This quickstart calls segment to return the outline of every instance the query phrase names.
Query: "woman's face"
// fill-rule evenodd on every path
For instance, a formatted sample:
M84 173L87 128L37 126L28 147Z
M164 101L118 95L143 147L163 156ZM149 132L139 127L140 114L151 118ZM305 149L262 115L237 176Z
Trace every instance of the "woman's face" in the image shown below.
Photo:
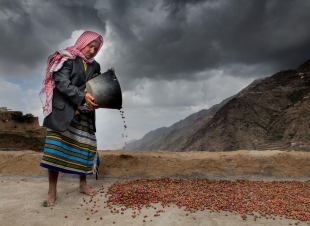
M97 41L95 40L91 42L81 50L81 53L88 59L90 59L94 57L97 53L100 46L100 43Z

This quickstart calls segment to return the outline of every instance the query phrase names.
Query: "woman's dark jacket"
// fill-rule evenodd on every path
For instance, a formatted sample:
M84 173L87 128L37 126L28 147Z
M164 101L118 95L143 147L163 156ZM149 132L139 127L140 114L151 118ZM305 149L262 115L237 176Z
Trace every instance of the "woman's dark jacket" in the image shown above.
M83 105L85 102L84 98L86 93L84 91L86 87L86 82L92 78L94 74L100 75L100 65L95 61L91 64L87 64L87 69L85 72L83 63L81 57L77 57L74 59L70 59L65 62L62 67L59 71L53 73L53 78L55 83L55 87L53 91L52 109L52 113L45 118L43 122L43 126L53 130L60 131L66 131L69 125L75 114L77 107ZM95 131L96 131L95 124L95 111L92 111L92 118Z

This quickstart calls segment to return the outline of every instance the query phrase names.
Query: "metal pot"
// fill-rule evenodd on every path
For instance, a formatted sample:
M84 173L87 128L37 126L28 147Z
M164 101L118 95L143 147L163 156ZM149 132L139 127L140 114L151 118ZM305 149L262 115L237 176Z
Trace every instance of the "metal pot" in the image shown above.
M97 76L86 83L86 88L87 92L91 94L94 98L94 102L99 105L99 108L122 109L122 94L120 85L116 76L113 67L106 72Z

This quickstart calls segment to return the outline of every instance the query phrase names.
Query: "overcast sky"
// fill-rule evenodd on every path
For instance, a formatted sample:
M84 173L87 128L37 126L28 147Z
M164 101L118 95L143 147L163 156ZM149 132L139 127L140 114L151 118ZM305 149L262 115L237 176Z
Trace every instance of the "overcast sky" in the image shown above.
M47 0L0 0L0 107L3 106L39 116L41 124L43 119L42 109L38 94L41 88L47 57L57 50L72 46L83 31L90 30L100 33L105 41L102 49L96 57L101 66L103 72L113 67L120 82L123 94L123 108L125 112L127 131L123 130L123 121L117 110L101 109L97 111L97 136L99 149L113 149L122 147L128 140L141 138L145 133L163 126L169 126L193 113L210 107L235 94L255 79L270 76L278 71L295 68L310 58L310 0L165 0ZM122 134L129 136L122 139Z

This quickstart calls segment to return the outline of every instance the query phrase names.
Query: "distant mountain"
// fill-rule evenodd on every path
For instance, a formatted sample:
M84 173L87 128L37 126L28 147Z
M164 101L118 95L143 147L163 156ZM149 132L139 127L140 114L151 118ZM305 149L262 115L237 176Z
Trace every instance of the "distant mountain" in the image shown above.
M155 130L151 131L144 135L141 139L128 141L125 145L124 149L129 150L142 150L140 147L144 144L148 142L154 141L157 137L168 134L174 130L183 128L184 127L190 124L196 120L208 114L213 113L225 104L235 96L231 96L231 97L224 99L221 103L214 105L210 108L208 109L204 109L198 112L192 114L184 119L179 121L180 122L175 123L169 127L162 127ZM256 79L258 80L255 80L247 87L244 90L256 83L260 82L260 79Z
M144 135L141 139L137 140L131 142L126 144L125 147L126 150L134 150L139 149L139 147L143 144L154 140L158 137L162 135L167 134L176 129L182 128L183 127L189 124L198 118L200 118L209 113L212 110L208 110L204 109L200 111L195 113L176 123L175 123L169 127L162 127L155 130L153 130ZM215 109L215 106L211 107Z
M129 143L136 141L136 139L132 139L128 141L126 142Z
M267 150L273 149L286 150L290 149L299 150L310 151L310 144L309 140L310 136L310 105L309 101L310 87L310 60L293 70L281 71L260 81L257 81L249 86L227 101L222 107L207 114L184 127L172 130L170 133L159 136L154 140L141 144L138 149L147 151L154 150L181 151L230 151L243 149L248 150Z

